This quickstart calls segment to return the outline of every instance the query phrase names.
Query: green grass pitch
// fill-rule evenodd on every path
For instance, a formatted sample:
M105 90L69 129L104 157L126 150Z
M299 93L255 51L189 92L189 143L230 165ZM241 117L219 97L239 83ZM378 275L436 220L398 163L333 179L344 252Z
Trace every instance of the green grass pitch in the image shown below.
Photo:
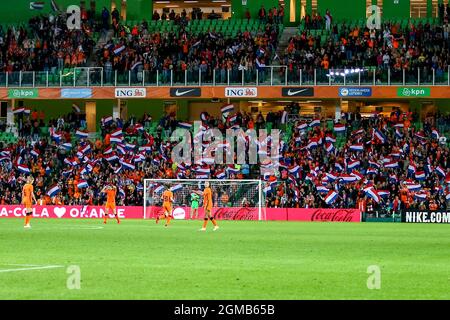
M210 223L206 233L199 232L200 221L176 221L167 229L151 220L125 220L118 226L112 218L105 227L99 220L55 220L33 219L31 230L24 230L20 219L0 219L0 299L255 299L450 299L450 225L374 223L312 223L276 222L220 221L220 230L213 232ZM67 288L68 269L72 264L80 267L81 286L79 290ZM367 286L370 265L377 265L381 271L381 288L369 290Z

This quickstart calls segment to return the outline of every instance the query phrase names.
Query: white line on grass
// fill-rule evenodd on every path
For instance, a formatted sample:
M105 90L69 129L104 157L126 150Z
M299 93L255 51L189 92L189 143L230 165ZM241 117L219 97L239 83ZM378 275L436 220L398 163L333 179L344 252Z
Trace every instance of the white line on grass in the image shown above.
M46 265L48 266L43 266L27 267L23 268L5 269L0 269L0 273L12 272L23 271L38 270L47 269L62 268L65 266L55 265Z

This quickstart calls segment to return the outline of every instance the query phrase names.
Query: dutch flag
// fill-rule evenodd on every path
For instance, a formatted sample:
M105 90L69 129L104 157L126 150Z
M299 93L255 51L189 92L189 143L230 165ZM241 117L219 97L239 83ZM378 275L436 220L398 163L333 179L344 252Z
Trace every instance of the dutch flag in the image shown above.
M240 170L234 167L234 166L230 166L226 168L227 172L235 174L239 173Z
M132 164L125 161L120 161L120 164L126 169L131 170L135 170L135 165Z
M114 173L117 174L121 172L122 170L122 165L118 164L120 165L115 169L114 168Z
M104 158L109 162L111 162L119 159L118 156L113 153L112 154L105 157Z
M438 131L435 129L433 129L431 134L432 138L437 139L435 140L439 140L440 136Z
M371 198L377 203L379 203L381 202L381 198L376 190L372 187L366 190L366 194Z
M61 134L55 133L57 132L53 132L51 136L51 137L55 142L59 143L61 139Z
M119 144L118 144L116 148L119 153L123 155L127 152L126 151L123 145Z
M357 177L356 177L352 175L343 174L340 176L340 180L344 183L351 183L357 181Z
M70 143L63 143L61 146L62 148L68 151L71 150L72 146L72 144Z
M311 140L306 147L308 149L312 149L317 147L318 145L316 140L314 139L315 140Z
M378 170L374 168L369 167L366 172L366 174L378 174Z
M342 172L344 170L341 164L336 162L335 165L335 169L340 172Z
M378 190L377 192L380 197L385 198L389 197L390 193L388 190Z
M90 152L91 151L91 147L88 143L84 148L81 149L81 152L84 154L86 154Z
M185 122L179 122L177 125L178 128L186 129L187 130L191 129L192 125L192 124Z
M329 172L325 173L326 177L331 181L332 181L332 182L337 180L338 178L337 176L332 173L327 173Z
M425 193L415 193L414 196L414 198L418 200L422 200L422 201L427 199L427 194Z
M70 170L64 170L62 173L65 178L67 178L73 171L73 169L68 169Z
M134 156L134 162L136 163L143 162L145 160L145 156L141 154L137 154L139 155Z
M381 168L380 167L380 165L376 162L369 160L369 167L377 169Z
M223 107L221 109L222 114L225 114L230 112L234 110L234 106L233 104L230 104L226 105Z
M118 129L114 131L111 133L112 138L113 137L119 137L123 136L123 131L120 129Z
M398 123L393 126L396 128L402 128L403 129L404 128L404 124L402 123Z
M447 193L446 196L446 200L449 201L450 201L450 193Z
M216 177L218 179L223 179L227 176L226 175L224 171L222 171L218 173L217 172Z
M392 161L385 163L384 167L387 168L398 168L399 166L398 162L396 161Z
M384 144L387 140L386 136L377 128L375 128L374 131L374 135L380 142Z
M419 171L415 173L415 176L416 180L420 181L425 180L425 172L423 171Z
M109 117L105 117L101 119L101 121L104 126L109 124L113 122L113 117L111 116L107 116Z
M406 186L408 190L413 191L420 191L422 188L423 187L419 184L407 184Z
M334 151L334 145L331 143L326 143L325 146L326 151L330 153L330 152Z
M50 175L51 173L51 169L47 164L45 171L46 175Z
M196 177L196 179L208 179L209 175L208 177L208 174L197 174Z
M89 134L87 132L79 130L77 130L75 136L80 139L84 139L88 138Z
M111 136L110 141L111 142L118 143L122 143L123 141L123 136L121 135L119 136Z
M355 170L350 174L353 176L358 180L362 180L364 177L362 174Z
M397 183L398 181L398 179L396 175L395 174L391 174L390 176L389 174L389 179L391 183Z
M18 108L13 110L13 114L17 114L24 113L25 109L26 108Z
M182 184L178 184L173 186L170 188L170 191L175 192L183 189L183 188Z
M58 186L58 185L54 184L56 185L51 186L49 190L47 191L47 195L51 197L53 197L61 191L61 190Z
M113 50L115 51L113 51L115 55L117 55L121 53L126 48L125 45L123 45L115 49Z
M337 140L333 137L334 136L328 135L325 137L325 141L331 143L335 143L336 141Z
M356 145L351 145L350 148L350 150L355 151L363 151L364 149L364 145L362 144L354 144Z
M409 164L408 169L408 173L411 174L411 175L416 173L416 166L413 164Z
M120 187L119 190L119 195L121 198L125 198L126 195L124 189Z
M313 120L309 123L309 127L313 127L320 126L321 122L321 120L319 119L315 119Z
M398 140L399 139L403 138L403 134L397 129L399 128L396 128L395 132L395 136Z
M297 164L295 167L289 169L289 172L294 175L297 176L300 170L300 168Z
M440 167L442 166L437 166L435 169L436 172L439 176L444 177L446 176L444 168Z
M129 151L131 151L135 149L136 145L130 143L126 143L125 145L125 149Z
M27 165L19 164L18 166L18 170L22 173L29 174L30 172L30 170Z
M331 190L332 191L329 191L325 198L325 203L328 205L332 204L333 203L334 203L338 196L338 195L335 191Z
M327 188L323 186L316 186L316 188L317 192L322 193L329 193L330 190Z
M343 124L338 123L334 124L334 131L337 132L343 132L347 129L346 128L344 124Z
M80 189L89 187L88 183L86 182L88 181L83 180L79 180L77 186Z
M360 166L360 162L359 160L355 160L353 161L349 161L347 167L348 169L352 169L356 168Z
M103 153L105 155L109 154L113 152L113 150L111 146L110 146L106 148Z
M302 131L307 129L308 127L307 123L303 122L301 123L297 126L297 130L298 129Z
M40 156L40 152L38 150L34 149L30 152L32 156L36 157L36 158Z

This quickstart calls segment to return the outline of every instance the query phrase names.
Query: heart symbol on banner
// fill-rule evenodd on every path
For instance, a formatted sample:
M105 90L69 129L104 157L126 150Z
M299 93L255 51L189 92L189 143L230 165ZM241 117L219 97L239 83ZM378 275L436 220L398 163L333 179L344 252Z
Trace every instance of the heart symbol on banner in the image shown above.
M62 207L58 207L54 208L54 213L58 218L62 218L66 212L66 208Z

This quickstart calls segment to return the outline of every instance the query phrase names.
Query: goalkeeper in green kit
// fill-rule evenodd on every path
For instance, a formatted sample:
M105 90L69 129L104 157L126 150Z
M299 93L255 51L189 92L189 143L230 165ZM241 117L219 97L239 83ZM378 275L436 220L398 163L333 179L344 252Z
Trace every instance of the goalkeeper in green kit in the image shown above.
M191 206L190 215L190 219L196 219L198 218L198 214L199 200L200 196L199 195L195 193L191 193Z

